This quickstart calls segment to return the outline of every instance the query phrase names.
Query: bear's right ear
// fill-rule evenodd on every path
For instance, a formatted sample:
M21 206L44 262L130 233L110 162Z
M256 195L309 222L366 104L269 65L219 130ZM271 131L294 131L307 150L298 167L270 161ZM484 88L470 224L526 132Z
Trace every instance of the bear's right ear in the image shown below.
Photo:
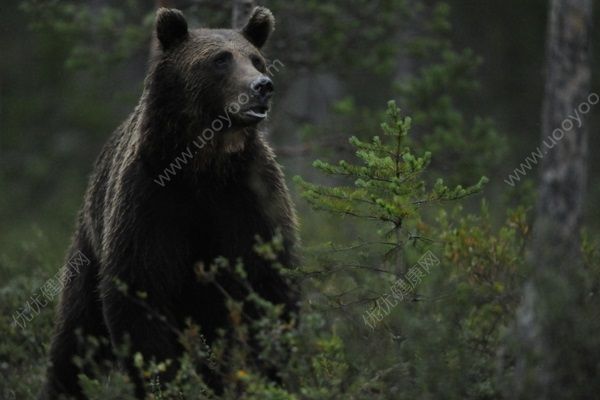
M188 35L188 27L187 22L182 12L175 9L159 8L156 17L156 34L162 49L167 50L184 40Z

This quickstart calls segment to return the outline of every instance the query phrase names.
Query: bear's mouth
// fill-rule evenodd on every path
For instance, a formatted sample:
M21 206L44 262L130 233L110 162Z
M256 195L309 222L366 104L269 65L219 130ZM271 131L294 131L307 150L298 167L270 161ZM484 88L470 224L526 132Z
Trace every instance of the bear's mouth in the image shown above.
M254 106L244 111L244 115L252 118L257 120L261 120L266 118L269 110L269 106Z

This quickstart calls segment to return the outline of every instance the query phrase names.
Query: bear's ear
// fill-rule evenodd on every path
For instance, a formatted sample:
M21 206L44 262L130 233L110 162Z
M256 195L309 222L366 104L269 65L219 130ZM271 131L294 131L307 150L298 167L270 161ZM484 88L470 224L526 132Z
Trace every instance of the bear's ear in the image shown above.
M264 7L255 7L246 25L241 30L242 35L251 43L256 47L260 49L264 45L272 31L274 30L275 20L273 15L270 10Z
M156 17L156 34L162 49L167 50L187 38L188 34L188 26L185 18L181 11L175 9L159 8Z

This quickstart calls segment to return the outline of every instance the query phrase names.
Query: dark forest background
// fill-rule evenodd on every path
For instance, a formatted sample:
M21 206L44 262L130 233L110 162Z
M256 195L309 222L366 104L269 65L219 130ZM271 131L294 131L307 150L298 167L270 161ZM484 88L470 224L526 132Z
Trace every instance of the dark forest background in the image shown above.
M273 77L277 89L266 131L283 167L298 210L303 244L306 321L294 342L307 359L296 360L282 389L258 377L248 383L247 398L418 398L422 399L565 398L598 399L600 359L598 312L600 202L600 158L594 154L600 145L600 105L592 105L583 122L588 134L587 187L576 241L580 250L576 259L561 258L550 276L541 273L531 234L536 216L542 163L536 163L512 184L506 182L543 141L542 107L546 94L549 0L432 1L428 0L330 1L265 0L257 2L272 9L278 24L264 54L284 65ZM0 398L32 398L41 385L55 302L46 307L23 330L13 324L13 314L61 267L93 162L105 140L138 102L149 57L154 10L161 4L182 8L192 26L231 27L234 1L93 1L7 0L0 5L0 325ZM380 123L394 117L387 104L391 99L413 123L406 143L418 154L432 152L432 162L422 176L429 183L441 177L450 188L461 184L469 193L457 193L424 209L405 214L404 236L391 251L372 244L387 240L388 222L336 215L346 204L324 202L320 188L352 185L329 168L314 169L314 160L361 162L348 140L352 135L364 141L381 134ZM364 320L365 310L381 308L378 299L391 282L373 270L385 269L398 277L408 272L430 250L441 263L422 278L410 301L399 303L371 328ZM591 31L590 93L600 93L600 31L596 25ZM528 285L536 287L539 308L533 325L523 322ZM591 21L600 22L600 3L594 0ZM90 392L104 399L101 390L90 383ZM484 175L490 182L471 189Z

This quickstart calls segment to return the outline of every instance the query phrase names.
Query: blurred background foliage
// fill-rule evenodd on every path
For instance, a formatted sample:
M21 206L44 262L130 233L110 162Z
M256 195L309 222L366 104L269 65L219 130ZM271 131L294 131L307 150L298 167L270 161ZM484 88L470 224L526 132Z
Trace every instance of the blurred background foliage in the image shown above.
M530 270L526 257L535 194L536 168L512 188L503 181L539 144L547 6L547 0L516 1L342 0L322 1L266 0L259 3L273 9L278 28L265 51L269 59L284 63L274 77L278 93L267 132L285 170L299 210L304 250L305 308L300 328L293 334L267 338L274 342L290 340L299 351L286 373L289 385L285 390L273 386L239 366L240 378L249 398L289 399L368 398L472 399L513 398L511 390L518 367L519 341L511 339L522 288ZM155 2L136 0L6 0L0 8L0 326L3 338L0 345L0 398L32 398L40 385L54 307L48 306L23 330L12 326L12 314L61 266L93 162L109 133L130 113L139 98L149 57ZM584 268L569 286L553 275L543 281L556 297L557 308L570 307L573 313L547 313L546 327L556 333L552 340L564 346L552 365L563 364L562 382L586 382L586 373L598 373L597 321L600 255L596 241L600 224L600 185L595 184L600 162L592 153L600 144L600 109L592 108L587 122L590 133L589 185L585 213ZM465 199L407 210L405 200L422 193L420 184L380 188L373 184L383 170L373 154L357 158L354 151L382 134L380 123L389 120L388 99L395 99L399 115L412 117L412 127L403 144L418 156L404 159L408 164L431 152L431 160L417 166L422 178L432 183L441 178L450 186L475 184L485 175L490 182ZM399 274L397 259L389 254L389 239L408 269L429 248L441 262L419 285L412 300L396 306L374 331L363 323L363 316ZM350 188L358 177L364 180L358 196L384 206L394 224L379 218L344 218L315 210L299 195L303 192L317 209L352 211L345 202L326 203L320 195L331 193L358 198ZM232 3L214 0L173 0L171 4L184 10L191 26L230 27ZM574 389L567 388L553 398L595 398L598 384ZM340 160L365 163L365 170L334 168ZM600 51L593 51L592 71L598 70ZM599 74L593 74L592 92L600 92ZM351 176L332 176L311 168L317 158L319 170ZM88 382L89 390L102 398L93 380ZM384 235L401 227L404 237ZM594 21L600 20L600 5L596 0ZM193 392L193 380L179 383ZM294 175L303 176L298 185L291 180ZM591 42L599 43L598 29Z

